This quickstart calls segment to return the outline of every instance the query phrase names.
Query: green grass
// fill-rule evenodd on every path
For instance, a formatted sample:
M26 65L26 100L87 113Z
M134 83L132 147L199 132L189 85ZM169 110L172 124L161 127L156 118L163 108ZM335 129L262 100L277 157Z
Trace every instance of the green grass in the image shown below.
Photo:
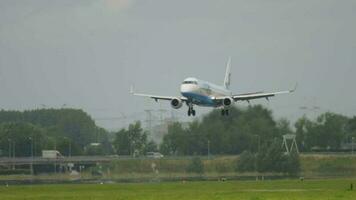
M0 186L0 199L9 200L18 200L16 199L27 200L33 199L40 200L62 199L85 200L100 200L143 199L147 200L160 199L174 200L191 199L197 200L204 199L230 199L253 200L262 200L266 199L270 200L281 199L311 200L340 199L356 199L356 191L348 191L351 182L356 183L356 180L346 179L338 179L336 180L306 180L302 182L298 180L268 181L253 181L201 182L186 182L164 183L116 184L105 184L101 185L97 184L65 185L46 185L24 186Z

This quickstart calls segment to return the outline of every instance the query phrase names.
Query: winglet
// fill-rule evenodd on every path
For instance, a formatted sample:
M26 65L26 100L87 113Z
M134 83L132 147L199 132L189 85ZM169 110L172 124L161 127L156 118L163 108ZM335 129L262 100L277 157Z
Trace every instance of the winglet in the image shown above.
M229 57L227 62L225 75L224 82L224 87L227 89L229 89L230 84L231 80L230 81L231 77L231 57Z
M297 82L292 90L289 91L292 93L296 91L298 84Z
M134 94L134 86L132 84L130 87L130 94Z

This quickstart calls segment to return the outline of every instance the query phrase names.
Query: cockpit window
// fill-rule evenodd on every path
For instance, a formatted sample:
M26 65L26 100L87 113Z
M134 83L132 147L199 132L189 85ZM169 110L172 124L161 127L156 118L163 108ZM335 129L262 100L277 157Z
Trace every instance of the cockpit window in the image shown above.
M193 84L197 85L198 84L197 81L184 81L183 84Z

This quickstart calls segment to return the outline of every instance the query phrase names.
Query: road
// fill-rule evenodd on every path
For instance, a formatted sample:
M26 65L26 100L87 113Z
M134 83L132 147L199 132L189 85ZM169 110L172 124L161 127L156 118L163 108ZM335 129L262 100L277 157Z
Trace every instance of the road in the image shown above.
M65 157L49 159L50 158L36 157L30 157L4 158L0 158L0 165L27 165L32 164L36 165L43 164L64 164L68 163L81 164L88 164L103 163L121 159L129 159L128 157L108 156L74 156L70 157Z

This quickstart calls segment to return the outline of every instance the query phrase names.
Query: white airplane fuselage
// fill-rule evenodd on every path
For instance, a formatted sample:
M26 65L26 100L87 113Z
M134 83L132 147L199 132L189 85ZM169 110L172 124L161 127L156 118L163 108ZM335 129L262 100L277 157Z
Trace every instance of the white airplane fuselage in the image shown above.
M221 97L231 96L232 95L231 91L227 89L222 86L220 86L210 83L206 81L200 80L196 78L188 78L183 81L183 82L180 87L180 91L182 95L183 96L187 98L188 100L194 104L201 106L212 107L218 107L223 106L218 102L213 100L214 98Z

